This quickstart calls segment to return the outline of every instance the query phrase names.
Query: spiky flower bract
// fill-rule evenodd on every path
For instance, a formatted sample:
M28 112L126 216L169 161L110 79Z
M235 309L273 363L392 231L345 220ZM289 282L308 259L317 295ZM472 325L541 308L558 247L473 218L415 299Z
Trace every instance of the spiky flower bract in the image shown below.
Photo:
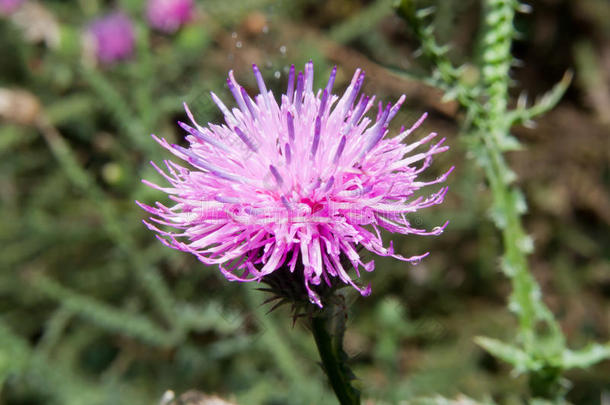
M88 27L86 34L87 39L93 47L96 59L103 64L110 64L120 60L128 58L133 54L135 43L135 35L132 22L126 14L120 11L116 11L93 21Z
M391 242L387 248L382 245L381 228L399 234L439 235L446 224L427 231L413 227L405 215L442 202L447 190L445 186L426 198L413 196L421 187L444 181L451 170L431 182L419 181L418 176L431 164L432 156L446 150L442 140L417 153L410 153L435 138L434 133L410 144L402 142L422 123L423 117L408 130L402 128L396 137L388 137L388 127L404 100L404 95L394 104L380 105L375 121L365 115L375 104L375 97L358 96L364 80L364 72L357 70L342 97L332 94L336 68L332 72L325 88L313 92L313 62L308 62L303 72L296 73L293 65L290 70L287 90L278 103L266 86L258 67L253 67L260 93L252 99L230 71L227 84L239 107L231 110L212 92L212 98L224 115L225 124L199 125L185 104L185 110L192 124L178 123L187 133L188 148L173 144L154 136L155 140L192 168L188 168L171 161L165 161L167 172L153 164L169 183L169 188L143 181L149 185L168 194L175 205L168 207L158 202L155 207L139 204L153 216L145 223L166 246L194 254L201 262L209 265L216 264L227 279L239 281L262 281L279 276L285 284L290 278L300 281L311 303L324 306L319 291L347 283L364 295L370 294L370 286L362 287L355 283L347 263L359 278L359 269L374 270L374 261L364 263L359 253L360 249L410 262L418 261L428 253L407 258L395 252ZM175 230L160 229L156 224L168 226Z
M146 14L149 24L156 29L168 33L172 33L179 29L180 27L191 19L194 11L194 4L193 0L148 0Z

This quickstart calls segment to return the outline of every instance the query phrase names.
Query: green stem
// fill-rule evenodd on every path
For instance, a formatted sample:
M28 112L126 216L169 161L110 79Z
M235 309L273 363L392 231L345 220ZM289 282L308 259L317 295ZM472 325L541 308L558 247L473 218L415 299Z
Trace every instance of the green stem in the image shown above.
M535 353L536 330L536 322L544 321L554 336L558 338L561 334L552 314L540 298L541 294L539 285L529 270L527 256L531 249L529 239L522 225L521 215L525 210L525 203L520 190L511 184L515 176L506 163L503 155L502 142L510 137L511 120L508 119L509 79L510 63L512 59L511 48L514 35L514 22L516 2L507 0L484 0L484 18L486 31L482 39L482 56L483 64L481 68L484 91L488 98L486 103L481 106L473 129L478 135L485 159L484 169L492 191L496 213L502 216L496 219L496 224L502 233L504 247L503 268L506 275L511 281L513 289L510 306L518 317L523 345L528 353Z
M325 313L312 317L312 331L325 373L335 394L341 405L360 405L360 393L351 385L352 375L351 371L345 363L347 357L343 349L343 342L344 322L337 328L332 327L333 316L326 309Z
M541 355L539 347L542 337L535 327L541 321L545 323L552 338L563 342L563 336L553 315L541 298L541 289L529 269L527 256L531 249L529 239L523 227L521 216L525 209L525 204L520 190L512 184L514 177L503 156L502 141L509 138L512 122L508 119L509 79L510 63L512 59L511 49L514 32L515 2L504 0L484 0L484 18L486 31L482 39L482 78L484 93L489 97L474 122L474 130L478 136L484 159L484 168L492 191L496 213L495 221L502 234L504 248L503 271L510 280L513 289L508 307L518 316L520 335L525 352L535 356ZM536 387L537 393L543 394L548 398L559 381L561 370L549 374L542 370L529 370L530 384Z
M502 213L502 223L497 223L502 235L504 250L503 270L512 283L513 291L512 301L519 305L512 308L518 317L524 345L527 349L532 349L534 325L537 311L534 307L534 302L531 298L538 287L528 268L526 250L520 246L526 235L523 229L519 211L515 205L519 190L510 187L503 175L507 171L502 154L493 140L493 135L484 140L486 153L489 158L489 164L485 166L486 176L489 182L497 209Z
M493 197L493 221L502 234L503 248L502 269L513 285L508 308L518 317L520 343L523 350L536 366L527 370L533 394L555 399L563 393L561 378L562 367L558 367L556 359L561 357L565 347L565 339L553 314L543 302L540 287L528 267L528 255L532 249L532 243L524 229L521 216L526 211L525 200L520 190L513 183L516 177L505 161L504 152L515 149L519 142L510 135L511 127L517 123L523 123L552 108L559 100L569 84L571 77L569 73L549 92L531 107L526 107L525 103L519 103L513 111L508 108L511 64L513 60L511 52L512 44L517 32L514 26L515 13L520 7L519 0L481 0L483 7L483 31L478 44L480 58L478 62L480 78L473 82L459 80L462 67L454 68L445 54L447 48L436 44L432 26L425 24L432 9L417 10L417 0L401 0L397 9L406 20L421 43L422 53L432 64L435 69L430 82L445 91L446 95L456 99L466 111L466 117L462 124L462 131L468 142L469 148L485 172Z
M562 369L558 367L546 367L536 373L532 373L529 377L528 386L529 384L530 391L533 397L544 398L560 404L562 403L561 399L564 397L567 390L566 385L562 381L561 375Z

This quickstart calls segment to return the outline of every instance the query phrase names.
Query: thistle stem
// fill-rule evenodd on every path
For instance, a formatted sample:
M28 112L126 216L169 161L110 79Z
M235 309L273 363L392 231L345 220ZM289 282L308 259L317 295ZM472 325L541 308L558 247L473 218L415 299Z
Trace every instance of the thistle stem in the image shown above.
M322 363L323 368L329 380L331 386L338 400L341 405L360 405L360 393L350 384L353 377L352 373L345 363L347 357L343 349L343 338L345 327L344 321L339 324L333 321L332 310L329 314L328 308L324 313L312 317L311 322L311 328Z

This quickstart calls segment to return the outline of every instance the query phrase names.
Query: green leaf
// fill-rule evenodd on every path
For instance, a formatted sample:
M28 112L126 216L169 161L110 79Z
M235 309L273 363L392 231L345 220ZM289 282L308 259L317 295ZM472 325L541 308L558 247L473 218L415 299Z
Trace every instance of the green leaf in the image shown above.
M610 343L606 344L591 344L584 348L576 351L566 350L563 352L562 365L565 369L576 368L587 368L601 361L610 359Z
M510 125L523 124L528 124L532 119L549 111L558 103L568 88L572 81L573 75L572 71L566 71L562 79L549 91L537 100L535 104L528 108L523 107L519 107L508 113L507 117Z
M514 366L518 372L537 370L542 366L541 362L534 359L527 353L518 347L508 344L496 339L480 336L475 338L475 342L484 349L494 356Z
M511 135L508 134L504 136L498 138L498 144L499 148L503 151L516 151L524 149L522 145L518 139Z

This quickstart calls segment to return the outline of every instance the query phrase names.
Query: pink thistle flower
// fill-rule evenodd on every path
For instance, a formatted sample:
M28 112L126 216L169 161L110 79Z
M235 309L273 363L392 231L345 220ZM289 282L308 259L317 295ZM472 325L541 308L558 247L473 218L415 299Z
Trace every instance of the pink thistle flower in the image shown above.
M144 222L166 246L193 254L206 265L217 264L225 278L234 281L262 281L279 275L300 281L310 302L323 307L320 291L347 284L352 286L365 296L370 294L370 286L362 287L356 284L345 265L350 264L359 278L359 268L370 271L374 270L374 262L363 263L359 253L360 247L382 256L389 256L408 262L417 262L429 253L407 258L395 252L391 242L384 248L380 229L402 234L439 235L448 223L428 231L413 227L405 215L442 202L448 188L443 187L427 198L412 196L422 187L443 182L452 169L433 181L421 181L417 178L431 163L433 155L447 150L443 139L414 155L410 152L436 138L435 132L411 144L402 143L422 122L425 115L408 130L402 128L396 137L388 138L388 125L406 98L404 94L395 104L379 105L376 120L365 115L375 105L375 97L358 96L365 74L357 69L343 97L332 94L336 68L332 72L326 87L313 93L313 63L309 62L295 78L294 65L290 70L287 89L279 104L267 88L257 67L253 66L260 93L252 99L229 72L227 83L239 107L231 110L212 92L212 98L224 114L225 124L200 126L185 104L191 124L178 123L187 133L188 148L170 143L153 135L154 139L176 156L189 164L192 169L165 160L167 172L152 164L171 185L164 187L142 180L145 184L167 193L175 203L171 208L157 202L155 207L137 203L154 216ZM179 231L163 231L155 223L174 228Z
M167 33L173 33L184 24L191 19L194 11L194 5L193 0L149 0L147 6L147 19L152 27Z
M133 53L135 42L135 36L132 22L127 15L119 11L107 15L92 22L87 29L87 36L92 46L97 59L104 64L110 64L123 59L129 58Z
M0 15L9 15L13 13L18 10L25 1L26 0L0 0Z

